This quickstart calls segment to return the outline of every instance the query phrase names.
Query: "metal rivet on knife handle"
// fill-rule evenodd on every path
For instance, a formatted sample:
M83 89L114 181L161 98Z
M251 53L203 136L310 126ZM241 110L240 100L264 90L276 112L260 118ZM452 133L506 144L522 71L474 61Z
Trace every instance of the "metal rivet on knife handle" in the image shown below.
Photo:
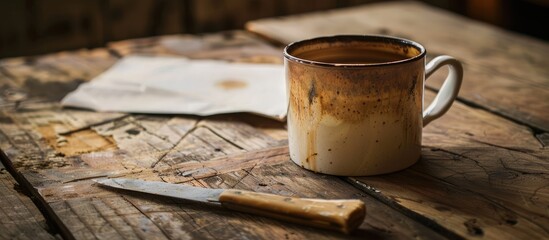
M326 200L318 199L298 198L246 191L229 189L221 193L219 200L223 206L235 210L265 216L301 224L349 233L358 227L364 220L366 213L366 208L363 202L359 200Z

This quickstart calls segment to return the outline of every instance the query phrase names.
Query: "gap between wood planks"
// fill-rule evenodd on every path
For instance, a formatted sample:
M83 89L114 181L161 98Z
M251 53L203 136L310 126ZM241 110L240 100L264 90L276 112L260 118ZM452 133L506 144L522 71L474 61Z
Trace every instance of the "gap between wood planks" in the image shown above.
M62 222L51 208L47 203L40 195L34 187L20 174L19 174L3 151L0 151L0 160L6 169L21 187L21 189L32 201L44 217L48 226L49 233L53 235L59 234L65 239L74 239L74 238L66 226L63 225Z
M430 219L399 204L394 201L394 200L387 198L380 194L379 195L380 191L359 181L352 177L340 177L343 181L347 182L356 188L373 197L381 202L386 205L392 208L410 218L415 220L423 225L444 236L450 239L460 240L465 238L441 225L434 220Z

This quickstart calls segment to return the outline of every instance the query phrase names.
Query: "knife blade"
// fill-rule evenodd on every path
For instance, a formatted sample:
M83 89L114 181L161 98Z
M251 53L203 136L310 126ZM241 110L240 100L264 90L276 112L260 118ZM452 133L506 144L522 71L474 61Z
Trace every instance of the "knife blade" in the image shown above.
M175 198L193 201L217 204L229 209L273 218L277 219L310 226L339 231L345 233L349 233L358 227L364 220L366 213L366 208L364 204L361 200L348 199L338 200L332 200L292 197L234 189L212 189L185 185L151 181L146 181L135 179L114 178L108 179L93 180L98 184L114 188Z

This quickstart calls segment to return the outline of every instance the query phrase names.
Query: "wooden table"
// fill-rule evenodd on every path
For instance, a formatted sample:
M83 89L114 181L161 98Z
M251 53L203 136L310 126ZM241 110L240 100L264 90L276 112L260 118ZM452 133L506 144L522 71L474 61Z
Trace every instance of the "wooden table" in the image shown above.
M235 31L196 36L180 35L115 42L105 48L58 53L39 57L0 60L0 144L5 170L0 170L0 238L55 238L57 234L67 239L120 238L166 239L327 239L337 238L380 239L410 238L433 239L540 239L549 237L549 97L549 44L478 23L414 2L392 2L349 9L257 21L248 24L246 28L276 42L285 43L308 37L341 33L388 34L413 39L426 45L430 58L440 54L454 55L465 63L464 83L458 100L447 114L424 129L422 158L415 166L397 173L371 177L347 178L316 174L300 168L288 159L286 124L248 114L230 114L207 117L183 115L155 115L97 112L59 107L58 101L80 83L88 81L127 54L170 55L236 61L281 63L280 45L274 46L251 33ZM193 203L185 203L159 197L106 190L93 184L92 179L121 176L216 188L236 188L300 197L361 199L367 204L368 216L358 230L349 236ZM432 99L440 84L441 73L431 77L427 83L426 101Z

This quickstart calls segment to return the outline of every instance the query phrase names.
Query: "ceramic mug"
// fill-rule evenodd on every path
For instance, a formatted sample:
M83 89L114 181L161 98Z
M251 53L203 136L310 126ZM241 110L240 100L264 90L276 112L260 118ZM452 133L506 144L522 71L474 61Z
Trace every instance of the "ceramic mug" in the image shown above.
M289 44L284 50L287 91L289 99L288 120L289 147L291 159L297 164L307 169L321 173L345 176L362 176L388 173L404 169L414 164L420 157L421 148L422 128L430 122L444 114L450 107L457 95L462 81L463 71L459 61L449 56L438 56L426 65L426 50L421 44L405 39L387 36L349 35L340 35L310 39ZM445 64L449 67L449 73L437 96L424 111L424 79Z

